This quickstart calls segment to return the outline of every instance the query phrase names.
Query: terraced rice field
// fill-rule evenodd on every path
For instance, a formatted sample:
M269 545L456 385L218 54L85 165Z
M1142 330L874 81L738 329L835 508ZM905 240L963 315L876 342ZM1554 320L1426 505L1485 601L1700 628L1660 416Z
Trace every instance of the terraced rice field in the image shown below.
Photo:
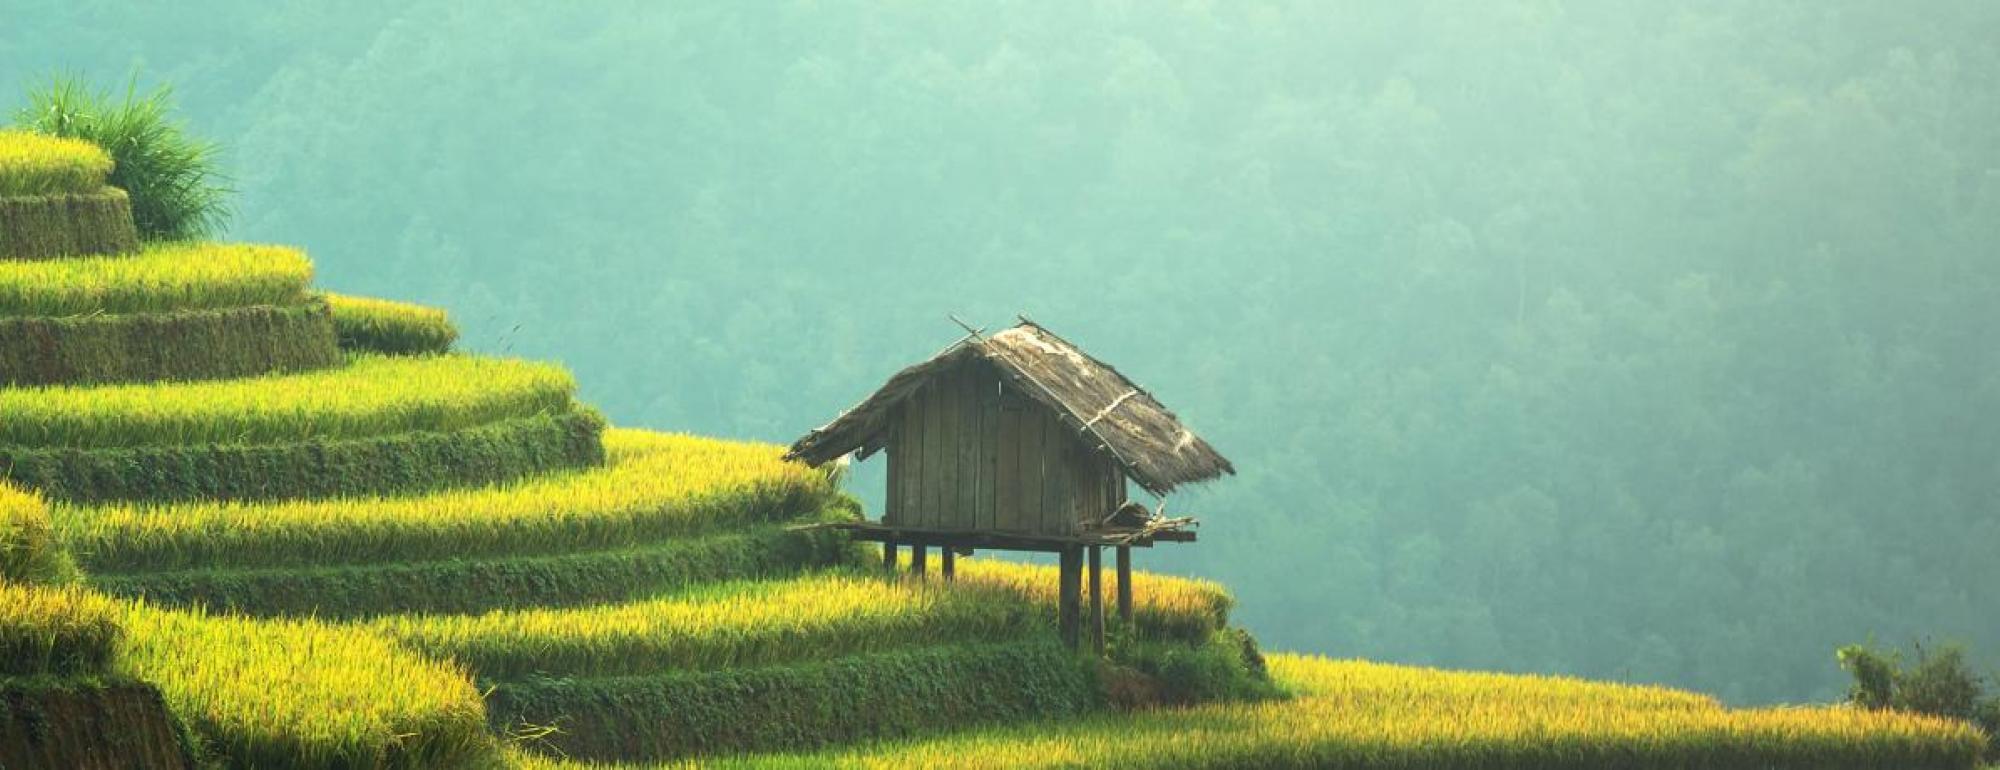
M854 569L787 580L725 583L645 601L582 608L505 611L472 616L400 616L371 621L368 626L419 650L464 662L483 678L502 679L544 675L605 677L638 676L826 659L966 641L1006 642L1053 634L1053 597L1019 590L1018 584L980 576L1030 571L1043 580L1055 579L1051 568L967 560L966 573L957 584L886 579ZM1221 589L1200 582L1144 574L1138 596L1142 633L1155 631L1142 620L1190 612L1197 616L1159 621L1164 630L1220 622L1207 607L1228 602ZM1183 595L1212 594L1207 602L1187 601Z
M1289 697L1274 698L1253 645L1227 626L1233 599L1216 583L1139 574L1134 628L1117 630L1113 663L1074 653L1054 640L1055 570L980 558L959 561L955 583L883 577L877 558L836 534L795 527L859 514L831 476L782 461L778 446L617 429L575 400L571 375L554 365L446 353L457 333L442 312L400 303L312 293L312 263L296 248L176 242L136 248L125 194L102 188L110 158L88 145L0 131L0 219L17 223L0 242L0 369L0 453L0 476L39 492L0 485L0 681L112 681L164 702L197 736L203 762L230 768L579 768L557 757L749 767L1919 768L1969 769L1983 738L1962 724L1830 708L1732 711L1693 693L1562 679L1457 673L1295 656L1269 657L1269 672ZM1120 714L1112 704L1200 703Z
M137 254L22 261L0 261L0 316L66 316L179 312L265 305L294 305L305 301L314 266L301 250L282 246L191 242L150 244Z
M170 706L235 767L335 768L462 768L491 756L495 745L485 731L485 714L480 695L460 668L404 652L388 641L364 631L307 620L249 620L123 604L124 643L119 647L119 671L157 686Z
M359 356L339 369L238 380L0 390L0 413L9 417L0 427L0 444L22 447L103 448L267 443L308 439L350 439L416 431L450 431L507 419L570 411L575 381L558 365L471 356L425 357Z
M926 767L1005 768L1107 767L1118 768L1614 768L1794 768L1818 770L1909 768L1974 768L1983 737L1966 725L1928 718L1835 708L1724 709L1708 697L1661 688L1624 686L1558 678L1467 673L1279 654L1268 659L1275 679L1294 694L1290 699L1255 703L1216 704L1127 715L1109 715L816 753L715 759L698 766L724 768L881 768ZM589 764L516 754L513 760L522 770L671 767L694 765Z
M327 293L322 295L331 307L338 337L343 348L406 355L447 352L459 335L443 310L404 302Z
M108 598L74 587L34 586L0 582L0 677L53 675L58 676L100 674L107 671L121 637L119 608Z
M477 488L456 488L423 494L259 503L200 501L168 504L126 503L101 506L60 506L56 512L57 529L94 571L110 573L237 567L319 566L555 552L624 547L790 519L817 510L832 500L836 490L826 475L779 459L782 450L775 446L615 428L604 433L605 465ZM372 359L378 363L417 363L398 359Z

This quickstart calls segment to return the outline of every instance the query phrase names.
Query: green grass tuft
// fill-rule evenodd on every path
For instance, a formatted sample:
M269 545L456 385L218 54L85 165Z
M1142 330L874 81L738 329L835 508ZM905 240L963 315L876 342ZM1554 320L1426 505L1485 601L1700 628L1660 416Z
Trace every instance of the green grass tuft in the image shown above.
M140 236L148 240L177 240L199 238L220 230L229 213L226 197L231 192L217 170L218 146L189 136L182 125L171 117L173 109L171 89L164 86L141 96L133 83L120 100L108 92L90 90L78 79L58 76L42 88L31 90L27 104L16 117L21 125L44 134L86 140L106 150L116 164L109 170L108 183L130 194L132 219Z

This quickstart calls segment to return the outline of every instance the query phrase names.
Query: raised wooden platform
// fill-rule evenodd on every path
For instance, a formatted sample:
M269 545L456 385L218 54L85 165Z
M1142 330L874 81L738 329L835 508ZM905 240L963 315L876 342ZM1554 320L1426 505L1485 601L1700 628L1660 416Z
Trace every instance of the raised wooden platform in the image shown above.
M928 571L928 548L938 547L941 558L941 576L948 581L954 578L956 555L968 555L978 549L1049 552L1059 554L1058 622L1063 640L1073 648L1081 645L1085 616L1083 578L1088 577L1088 615L1090 638L1096 652L1101 655L1105 648L1105 604L1103 600L1102 549L1111 546L1115 555L1117 613L1122 623L1130 624L1133 619L1131 556L1132 547L1150 547L1157 542L1195 542L1195 520L1191 518L1153 519L1141 527L1104 529L1067 536L1037 535L892 526L870 521L828 522L799 526L794 529L835 529L848 532L854 540L883 543L884 569L896 571L898 547L910 548L910 571L920 577Z
M1156 542L1186 543L1197 541L1197 532L1181 527L1139 529L1108 529L1070 536L1054 536L891 526L879 522L861 521L857 522L835 522L807 525L801 528L826 528L847 531L854 540L918 546L933 546L963 551L981 549L1061 553L1068 549L1096 546L1129 547L1150 547Z

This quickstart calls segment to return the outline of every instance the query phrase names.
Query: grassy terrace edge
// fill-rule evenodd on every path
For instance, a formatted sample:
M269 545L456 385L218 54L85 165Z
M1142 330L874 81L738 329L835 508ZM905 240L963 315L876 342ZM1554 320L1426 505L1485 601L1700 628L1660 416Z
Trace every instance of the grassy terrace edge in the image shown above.
M827 475L781 459L782 447L629 429L608 429L602 435L605 464L475 488L460 488L417 494L261 503L240 502L132 503L97 506L58 505L54 515L58 534L93 573L116 574L186 570L316 567L549 554L640 547L703 534L790 520L815 513L835 502L838 493Z
M94 191L17 197L0 197L0 265L20 264L19 260L41 260L92 255L123 255L139 250L140 244L132 214L130 197L122 190L106 187Z
M0 385L13 387L236 378L321 369L338 365L342 359L327 306L315 300L300 304L121 315L0 318Z
M103 186L114 167L113 159L107 151L87 141L13 129L0 130L0 197L32 196L93 191Z
M640 601L566 609L538 608L466 616L406 615L376 619L367 626L411 648L464 663L483 681L507 681L543 676L576 677L638 677L799 662L974 639L999 641L1046 635L1053 630L1053 613L1006 590L972 583L955 586L894 580L847 571L809 575L788 580L727 583Z
M1925 717L1833 707L1728 710L1703 696L1670 690L1555 678L1453 672L1297 655L1273 655L1268 659L1275 679L1294 693L1291 699L1248 703L1221 703L1132 714L1102 714L936 737L816 752L713 759L703 766L734 769L914 767L1017 768L1096 767L1119 768L1354 768L1475 767L1501 770L1700 767L1718 770L1974 770L1985 738L1968 725ZM679 766L575 762L518 753L510 757L517 770L574 770Z
M604 459L599 436L606 423L596 412L580 407L568 411L507 420L455 431L420 431L352 440L313 439L265 445L203 445L91 450L0 447L0 475L66 504L92 504L122 501L261 500L385 494L500 482L531 475L598 464Z
M383 299L324 293L322 297L331 306L340 346L344 349L398 355L416 355L448 352L460 334L444 310L416 304Z
M0 261L0 316L63 317L97 314L121 315L271 305L293 305L305 302L314 267L299 249L275 245L196 242L149 243L137 254L30 261Z
M491 767L497 742L485 731L486 713L480 694L458 667L413 655L366 631L306 619L254 620L120 602L126 637L118 651L117 669L123 674L155 685L173 712L198 734L210 753L233 767L430 769Z
M558 728L533 748L581 758L641 757L667 759L707 754L810 747L905 737L949 729L1079 715L1094 707L1097 700L1088 663L1052 639L1006 643L954 645L890 651L826 661L648 677L528 680L494 685L488 700L492 725L503 732L524 725L552 725Z
M109 598L75 587L31 586L0 582L0 677L79 676L107 674L123 636L120 624L121 609Z
M824 533L788 531L778 526L766 526L644 546L537 556L510 556L311 568L225 569L90 576L90 585L104 592L170 606L200 606L257 617L310 616L335 619L358 619L393 613L476 613L516 608L526 598L543 607L564 607L627 601L716 581L787 576L806 570L852 563L855 555L849 543Z
M469 356L395 357L360 355L338 368L237 380L54 387L0 390L0 412L9 416L0 426L0 446L9 449L179 447L209 444L243 446L297 441L369 438L418 431L452 431L517 418L571 411L575 382L561 366L527 361Z

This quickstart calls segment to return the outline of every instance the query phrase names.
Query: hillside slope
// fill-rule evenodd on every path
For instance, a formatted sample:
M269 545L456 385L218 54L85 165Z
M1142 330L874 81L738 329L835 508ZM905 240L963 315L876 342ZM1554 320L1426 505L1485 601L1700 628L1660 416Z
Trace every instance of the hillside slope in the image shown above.
M34 196L98 190L104 168L72 145L0 165L0 227L22 228L9 206L35 210L37 232L109 232L105 237L0 236L0 471L7 484L36 490L0 527L0 644L4 687L53 693L49 681L114 681L151 693L152 719L106 725L105 743L157 748L161 767L196 759L231 768L411 768L556 767L569 760L780 765L1548 767L1970 768L1982 738L1962 724L1834 709L1731 711L1691 693L1570 681L1437 672L1262 654L1247 634L1229 627L1230 596L1211 582L1140 575L1137 612L1100 660L1057 643L1051 568L967 559L952 581L881 575L880 554L808 525L861 514L833 476L782 461L779 447L616 428L577 400L570 374L552 365L450 352L455 332L440 312L314 293L304 253L276 246L124 244L100 206L74 217ZM0 731L0 758L36 749L35 740Z

